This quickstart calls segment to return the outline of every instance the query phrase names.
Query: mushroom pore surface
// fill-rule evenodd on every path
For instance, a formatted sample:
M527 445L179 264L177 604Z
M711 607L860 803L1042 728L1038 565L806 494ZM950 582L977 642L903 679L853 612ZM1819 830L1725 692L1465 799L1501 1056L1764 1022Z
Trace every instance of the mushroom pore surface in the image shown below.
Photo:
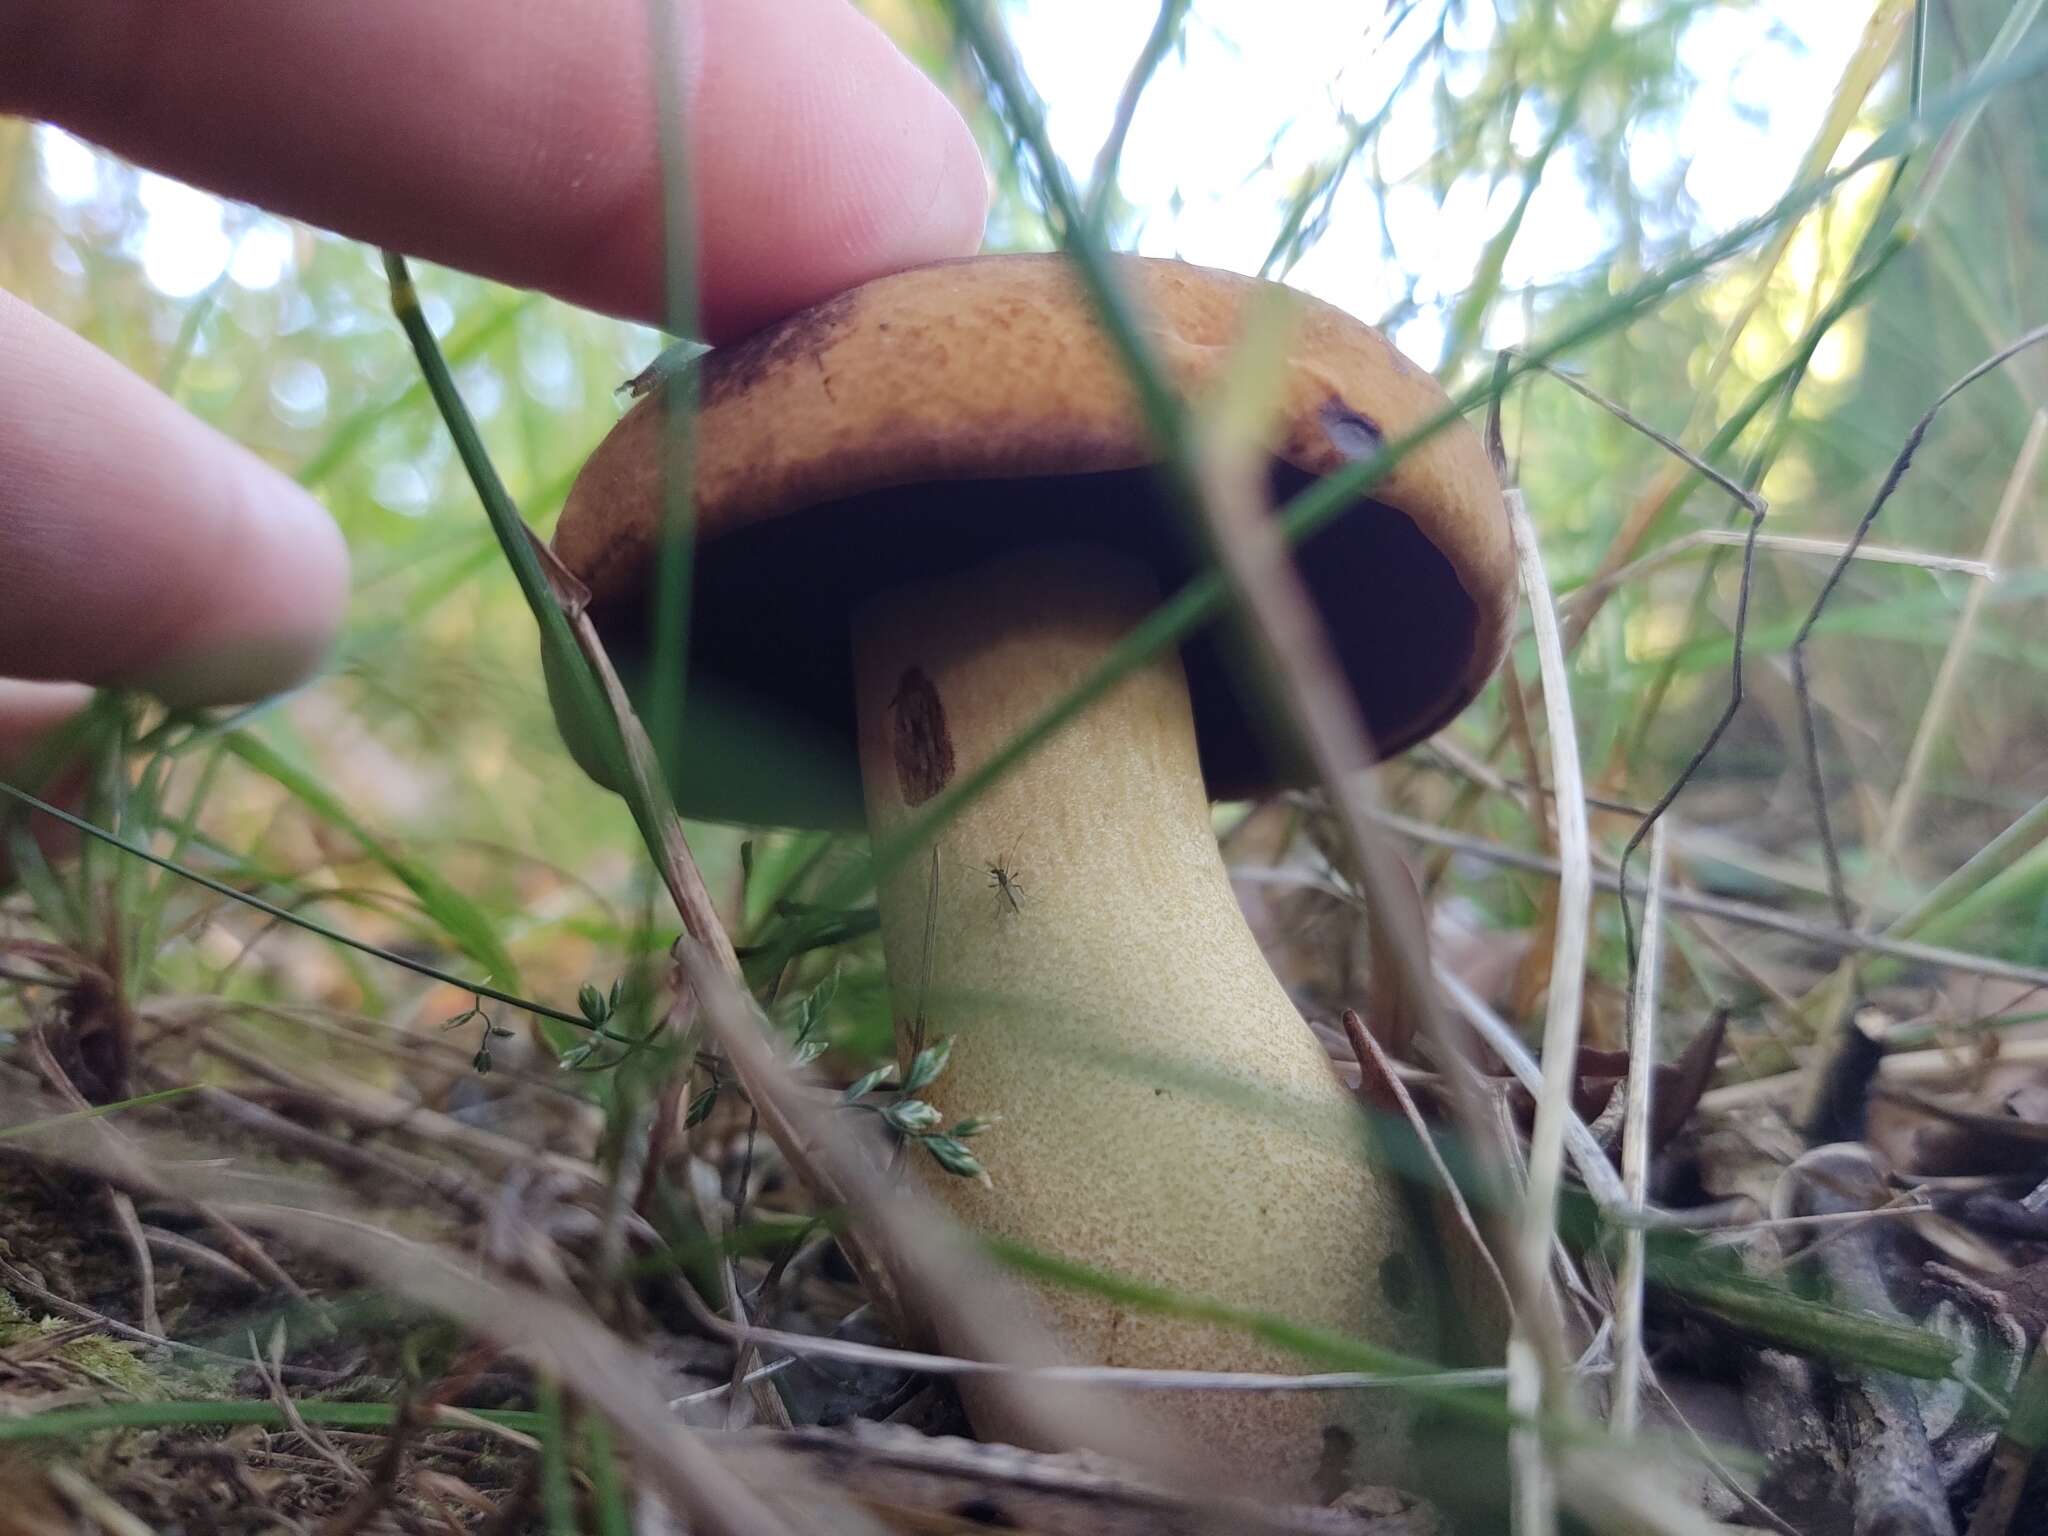
M884 882L878 897L899 1032L923 1009L929 1038L953 1037L951 1062L927 1095L947 1116L1000 1115L974 1142L993 1187L924 1168L928 1185L971 1227L1116 1276L1369 1339L1417 1358L1436 1352L1436 1304L1391 1176L1369 1159L1365 1124L1247 929L1216 846L1183 667L1169 654L1130 675L959 813ZM860 760L871 834L888 840L953 779L971 772L1083 678L1159 600L1146 568L1107 548L1063 545L1014 554L881 593L855 612L853 638ZM1130 1407L1180 1432L1212 1470L1260 1486L1306 1487L1336 1436L1369 1472L1398 1467L1405 1448L1403 1393L1171 1393L1134 1395ZM1037 1306L1077 1360L1142 1367L1299 1373L1312 1365L1245 1332L1146 1312L1070 1287L1031 1287ZM982 1435L1005 1438L1024 1432L970 1384L967 1401Z

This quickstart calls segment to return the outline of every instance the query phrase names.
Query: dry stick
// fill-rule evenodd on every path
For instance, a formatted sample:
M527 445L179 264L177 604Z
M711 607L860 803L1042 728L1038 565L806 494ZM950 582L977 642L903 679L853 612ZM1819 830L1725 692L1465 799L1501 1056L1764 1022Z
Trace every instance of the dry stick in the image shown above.
M253 1330L248 1335L251 1359L268 1395L291 1431L323 1460L337 1469L344 1483L360 1487L366 1480L366 1475L337 1449L322 1431L307 1423L294 1401L285 1390L281 1372L285 1333L284 1325L280 1322L273 1328L268 1355L259 1347Z
M716 965L722 981L743 989L743 973L731 940L709 894L664 789L659 759L587 613L588 592L529 529L526 534L579 648L599 682L619 733L640 805L659 808L650 851L683 924L685 938ZM834 1169L807 1154L807 1144L789 1107L796 1099L770 1053L754 1054L752 1071L733 1065L754 1109L792 1167L812 1191L830 1206L854 1209L843 1168ZM841 1245L867 1292L900 1327L909 1321L899 1293L905 1278L869 1249L864 1235L850 1231L841 1233ZM664 1146L672 1142L674 1125L653 1126L649 1135ZM683 1096L665 1094L661 1104L672 1118ZM906 1270L914 1248L897 1246L898 1268ZM733 1322L745 1327L745 1312L735 1306Z
M1622 568L1595 578L1560 595L1560 604L1568 608L1638 579L1702 548L1741 547L1751 542L1750 535L1736 528L1701 528L1679 536ZM1865 563L1890 564L1932 571L1957 573L1984 580L1995 580L1999 573L1989 559L1955 556L1898 547L1865 545L1853 551L1853 558ZM1762 533L1753 539L1757 548L1783 553L1837 559L1850 550L1848 541L1805 536Z
M1511 1316L1514 1304L1514 1293L1486 1244L1464 1194L1442 1158L1428 1126L1400 1074L1355 1010L1346 1008L1342 1015L1343 1028L1363 1069L1376 1068L1401 1108L1442 1187L1455 1215L1495 1283Z
M305 1292L264 1249L207 1201L194 1196L192 1207L243 1264L267 1283L302 1302L310 1302ZM53 1055L41 1026L37 1023L27 1032L31 1053L46 1081L73 1111L88 1111L91 1107ZM96 1139L114 1165L126 1171L141 1172L138 1155L118 1128L99 1116L82 1121L86 1134ZM126 1180L133 1187L135 1179Z
M1534 1099L1543 1093L1542 1070L1514 1031L1468 984L1440 964L1435 978L1458 1011ZM1629 1224L1641 1218L1630 1202L1605 1150L1581 1118L1568 1107L1563 1132L1588 1194L1610 1219Z
M2009 533L2039 462L2044 440L2048 440L2048 410L2036 410L2007 481L1980 555L1986 570L1973 579L1935 679L1884 826L1877 851L1879 866L1888 868L1896 860L1904 834L1913 822L1934 746L1943 730L1986 598Z
M155 1536L155 1529L131 1513L83 1473L61 1461L53 1459L39 1470L82 1514L110 1536Z
M1536 537L1517 487L1503 493L1522 582L1533 620L1550 751L1561 868L1556 930L1542 1046L1543 1086L1538 1098L1529 1154L1529 1190L1521 1214L1516 1252L1525 1295L1541 1295L1553 1242L1563 1165L1565 1130L1576 1069L1592 886L1590 838L1563 644ZM1511 1433L1520 1531L1535 1533L1554 1529L1556 1488L1539 1440L1527 1429ZM1509 1342L1510 1406L1532 1415L1560 1395L1554 1354L1549 1358L1520 1318Z
M148 1239L141 1224L132 1199L125 1191L108 1184L105 1193L124 1238L128 1242L136 1266L139 1294L139 1314L142 1328L149 1333L161 1335L164 1331L156 1297L155 1272Z
M2048 986L2048 967L2035 966L1806 919L1750 903L1675 888L1666 893L1667 906L1713 919L1781 933L1838 953L1868 952L1941 969L2038 986ZM1395 813L1379 812L1375 819L1406 837L1425 844L1445 846L1480 859L1555 876L1561 874L1559 861L1480 838L1452 832ZM1273 871L1266 878L1277 882L1313 885L1339 895L1348 895L1340 888L1312 877ZM1616 873L1595 869L1594 884L1611 895L1619 892ZM1257 875L1235 870L1232 878L1257 879ZM2048 814L2048 799L2039 808Z
M1762 1521L1787 1536L1803 1536L1745 1486L1695 1427L1647 1362L1643 1369L1643 1380L1663 1403L1671 1420L1679 1425L1697 1455L1726 1490Z
M646 1473L691 1517L691 1529L731 1536L792 1536L791 1530L690 1431L667 1413L647 1368L624 1341L583 1312L528 1287L477 1273L473 1264L366 1223L326 1212L280 1206L237 1206L266 1225L509 1348L538 1356L561 1381L605 1412Z
M234 1065L283 1092L313 1104L360 1129L381 1135L402 1134L454 1149L463 1157L487 1164L499 1172L530 1165L566 1175L581 1183L598 1184L602 1178L592 1165L564 1154L551 1152L465 1122L361 1080L339 1074L317 1086L296 1077L252 1051L203 1031L194 1033L192 1043L199 1051Z
M36 1282L27 1272L0 1258L0 1279L4 1279L9 1290L31 1299L50 1312L68 1317L132 1342L191 1356L218 1366L223 1365L239 1370L248 1368L246 1360L165 1336L153 1334L56 1294ZM284 1373L315 1386L332 1386L343 1379L343 1373L286 1365ZM112 1160L105 1160L95 1166L104 1178L117 1176L106 1171Z
M142 1231L150 1247L167 1258L206 1270L216 1278L250 1290L262 1290L261 1282L235 1262L215 1250L184 1236L154 1225L144 1224Z
M1905 1380L1885 1372L1835 1370L1835 1425L1848 1466L1854 1536L1888 1536L1897 1532L1952 1533L1954 1529L1918 1400ZM1861 1147L1837 1145L1807 1153L1782 1175L1773 1201L1792 1214L1829 1214L1882 1207L1888 1193L1873 1156ZM1807 1247L1804 1252L1846 1304L1890 1321L1899 1318L1885 1285L1887 1257L1878 1250L1883 1228L1851 1225Z
M1661 822L1651 832L1641 953L1630 1008L1629 1058L1622 1136L1622 1174L1626 1196L1638 1209L1646 1203L1650 1151L1651 1097L1655 1054L1664 888L1667 869L1667 839ZM1633 1437L1638 1422L1644 1359L1642 1320L1647 1235L1640 1224L1624 1228L1615 1307L1616 1371L1610 1417L1613 1432L1625 1438Z
M687 1288L677 1291L698 1326L733 1342L781 1349L798 1358L817 1358L945 1377L1006 1376L1042 1381L1110 1387L1122 1390L1232 1392L1348 1391L1362 1389L1498 1385L1506 1374L1497 1368L1457 1369L1419 1375L1357 1372L1330 1372L1297 1374L1074 1365L1026 1366L900 1349L825 1336L793 1333L751 1324L741 1329L711 1313ZM729 1384L674 1400L673 1406L729 1393ZM761 1367L749 1380L785 1368L786 1360Z
M481 1215L489 1206L486 1194L463 1176L423 1158L401 1156L359 1143L338 1138L297 1122L222 1088L199 1086L196 1097L207 1110L291 1152L314 1159L344 1175L373 1180L385 1191L408 1188L439 1197L469 1216ZM151 1079L161 1081L165 1075L149 1074Z
M1632 854L1710 756L1733 721L1743 699L1742 670L1756 547L1768 509L1764 499L1683 446L1568 374L1545 366L1544 370L1667 450L1672 456L1729 493L1749 511L1750 523L1742 542L1742 566L1734 626L1729 697L1718 718L1674 780L1647 811L1625 843L1617 861L1620 907L1631 974L1635 970L1637 942L1627 891L1627 871ZM1560 644L1559 674L1562 679L1562 656L1573 651L1605 596L1597 590L1588 602L1573 609L1567 634ZM1488 418L1488 441L1498 468L1506 466L1500 428L1502 389L1496 389ZM1621 566L1609 553L1594 581L1595 587L1607 581ZM1504 350L1496 361L1496 382L1501 383L1514 354ZM1582 788L1573 797L1583 820L1585 799ZM1636 535L1648 532L1646 522ZM1666 490L1656 500L1660 507Z
M1941 393L1913 427L1848 543L1849 547L1837 561L1802 622L1791 645L1791 664L1800 720L1807 785L1828 873L1830 896L1842 927L1854 924L1828 808L1827 793L1820 763L1817 730L1805 660L1806 644L1846 572L1851 556L1867 535L1902 480L1933 421L1945 405L1969 385L2002 366L2020 352L2048 337L2048 326L2034 328L1972 368Z

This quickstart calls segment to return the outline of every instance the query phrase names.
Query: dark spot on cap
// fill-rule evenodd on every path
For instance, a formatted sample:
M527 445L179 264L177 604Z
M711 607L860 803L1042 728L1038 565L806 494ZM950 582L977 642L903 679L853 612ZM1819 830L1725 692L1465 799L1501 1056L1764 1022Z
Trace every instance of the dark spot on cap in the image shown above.
M1417 1281L1414 1265L1406 1255L1394 1252L1383 1259L1378 1270L1379 1285L1385 1298L1396 1307L1407 1311L1416 1301Z
M702 356L699 375L699 406L706 409L737 393L744 392L776 369L808 357L816 359L844 330L857 301L854 294L846 292L793 315L734 344L715 349Z
M894 715L893 752L900 793L905 804L914 808L936 796L950 781L955 771L955 758L942 702L934 682L919 669L911 666L902 673L891 707Z
M1329 442L1339 453L1351 460L1363 460L1376 454L1384 443L1385 435L1380 426L1371 418L1355 410L1339 399L1332 398L1323 405L1318 414Z
M1016 1521L1006 1513L994 1499L984 1496L969 1499L954 1506L950 1512L955 1517L986 1528L1007 1529L1019 1529Z

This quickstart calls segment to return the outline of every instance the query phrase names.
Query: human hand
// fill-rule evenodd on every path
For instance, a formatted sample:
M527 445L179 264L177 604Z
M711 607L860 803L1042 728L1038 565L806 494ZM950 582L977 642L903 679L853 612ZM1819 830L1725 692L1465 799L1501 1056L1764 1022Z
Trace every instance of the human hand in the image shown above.
M662 196L647 0L362 0L345 6L265 4L258 0L8 0L0 9L0 110L52 122L153 169L330 229L622 316L655 321L663 309ZM0 290L0 772L88 697L83 684L136 686L186 706L249 699L294 683L319 663L340 624L347 595L347 551L322 507L282 473L191 417L108 357ZM971 135L947 101L845 0L670 0L696 207L702 331L714 343L880 273L976 249L987 185Z

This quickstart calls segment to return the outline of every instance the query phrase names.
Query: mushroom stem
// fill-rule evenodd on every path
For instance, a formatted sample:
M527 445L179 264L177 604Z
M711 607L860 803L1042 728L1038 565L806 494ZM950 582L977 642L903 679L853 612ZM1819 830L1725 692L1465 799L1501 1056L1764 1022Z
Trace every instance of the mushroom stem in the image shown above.
M1134 672L937 832L937 876L922 849L885 879L878 897L899 1033L923 1010L929 1038L955 1037L949 1067L926 1095L947 1117L1000 1116L974 1143L993 1187L925 1167L927 1181L972 1228L1150 1285L1358 1335L1419 1357L1436 1350L1435 1309L1392 1176L1366 1159L1364 1123L1320 1047L1268 967L1236 903L1213 833L1184 672L1171 654ZM948 784L981 764L1090 672L1159 599L1150 574L1108 550L1068 547L1032 551L884 593L854 615L861 767L872 836L887 840ZM1366 1472L1399 1464L1407 1403L1394 1390L1345 1399L1316 1393L1182 1394L1131 1405L1131 1412L1162 1413L1220 1470L1256 1483L1305 1487L1334 1452L1355 1446ZM1314 1366L1236 1330L1146 1313L1071 1288L1033 1287L1041 1313L1076 1360L1131 1366L1289 1372ZM994 1400L970 1394L968 1406L984 1436L1013 1437Z

